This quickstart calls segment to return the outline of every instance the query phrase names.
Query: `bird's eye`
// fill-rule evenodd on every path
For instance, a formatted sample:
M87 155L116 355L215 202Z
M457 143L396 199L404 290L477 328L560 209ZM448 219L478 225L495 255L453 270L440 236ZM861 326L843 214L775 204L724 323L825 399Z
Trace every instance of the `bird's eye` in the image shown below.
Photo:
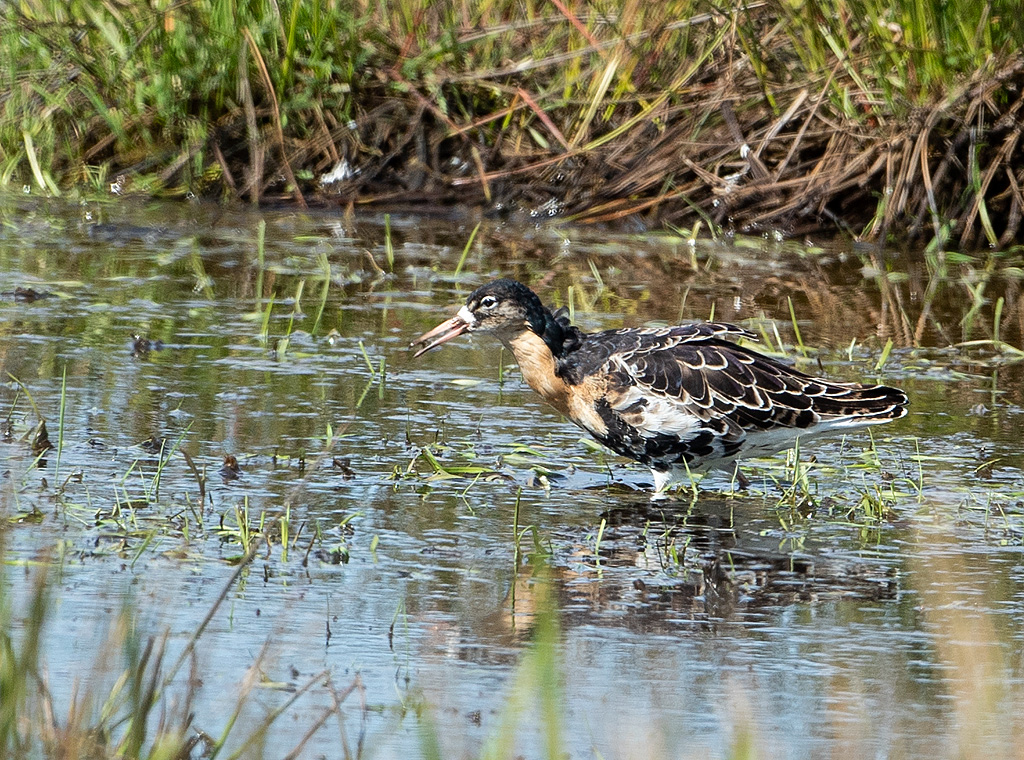
M480 302L480 308L486 309L490 309L497 305L497 299L493 296L487 294Z

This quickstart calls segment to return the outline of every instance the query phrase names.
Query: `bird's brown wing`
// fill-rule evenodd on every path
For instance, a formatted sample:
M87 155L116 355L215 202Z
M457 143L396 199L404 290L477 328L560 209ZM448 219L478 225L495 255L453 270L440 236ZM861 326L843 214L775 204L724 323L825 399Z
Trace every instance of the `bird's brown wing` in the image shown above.
M694 463L756 453L770 453L788 446L796 436L815 428L852 427L902 416L906 398L903 392L881 386L834 383L812 377L724 338L728 336L752 337L752 333L730 325L708 323L680 327L603 333L610 347L600 372L605 378L605 394L599 411L609 430L606 436L614 450L648 463Z

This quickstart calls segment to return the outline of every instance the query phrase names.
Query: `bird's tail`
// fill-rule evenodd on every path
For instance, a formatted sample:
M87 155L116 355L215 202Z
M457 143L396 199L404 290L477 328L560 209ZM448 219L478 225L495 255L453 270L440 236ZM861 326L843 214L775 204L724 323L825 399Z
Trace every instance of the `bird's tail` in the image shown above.
M814 395L813 409L823 420L831 423L830 427L857 426L882 423L901 418L907 414L908 398L905 392L899 389L882 385L869 386L853 383L822 383L824 388L822 393Z

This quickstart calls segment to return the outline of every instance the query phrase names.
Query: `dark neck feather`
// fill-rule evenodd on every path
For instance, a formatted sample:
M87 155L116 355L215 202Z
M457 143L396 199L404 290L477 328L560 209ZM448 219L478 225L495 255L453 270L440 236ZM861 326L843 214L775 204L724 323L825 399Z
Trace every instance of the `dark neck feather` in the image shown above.
M529 307L528 316L531 330L541 337L557 360L576 347L582 338L582 332L571 324L564 310L560 309L554 313L542 305L538 299Z

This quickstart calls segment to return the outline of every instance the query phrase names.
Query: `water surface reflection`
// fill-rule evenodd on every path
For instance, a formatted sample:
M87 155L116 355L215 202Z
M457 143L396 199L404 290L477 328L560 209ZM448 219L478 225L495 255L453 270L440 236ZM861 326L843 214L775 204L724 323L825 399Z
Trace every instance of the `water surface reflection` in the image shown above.
M370 709L344 708L350 737L364 728L367 754L385 757L423 750L422 715L429 715L447 755L472 754L510 724L518 728L509 746L526 756L541 755L543 721L521 673L549 587L559 612L564 740L571 756L724 756L748 733L764 756L1011 754L1020 733L1022 586L1021 364L991 339L1022 346L1019 262L1010 257L943 260L877 251L753 241L700 242L591 229L524 227L485 221L457 274L475 220L392 217L394 265L387 260L383 219L156 204L69 207L21 202L6 207L0 241L0 385L2 545L12 606L23 610L29 593L25 569L40 558L54 566L55 602L43 645L52 689L64 701L76 676L99 689L118 669L94 666L120 610L128 605L141 632L170 631L172 656L184 646L233 573L244 525L270 537L203 635L197 664L205 684L195 708L203 731L219 733L245 672L269 639L264 681L247 713L250 725L304 679L328 668L339 684L359 673ZM740 492L719 474L668 503L652 503L644 492L650 474L581 442L580 433L535 399L494 344L469 339L412 363L406 345L481 281L500 274L520 277L591 329L710 317L742 323L763 334L767 348L840 379L877 378L909 389L911 416L878 432L814 444L797 463L784 455L747 465L752 487ZM41 414L62 451L37 460L28 436ZM309 726L330 695L316 688L294 708L294 725ZM326 730L305 748L309 757L338 755L339 735ZM284 731L269 741L267 756L284 755L297 739ZM513 723L509 699L524 689L528 705ZM221 476L227 455L236 457L241 477ZM287 555L277 522L289 507ZM62 382L67 386L63 433L59 430Z

